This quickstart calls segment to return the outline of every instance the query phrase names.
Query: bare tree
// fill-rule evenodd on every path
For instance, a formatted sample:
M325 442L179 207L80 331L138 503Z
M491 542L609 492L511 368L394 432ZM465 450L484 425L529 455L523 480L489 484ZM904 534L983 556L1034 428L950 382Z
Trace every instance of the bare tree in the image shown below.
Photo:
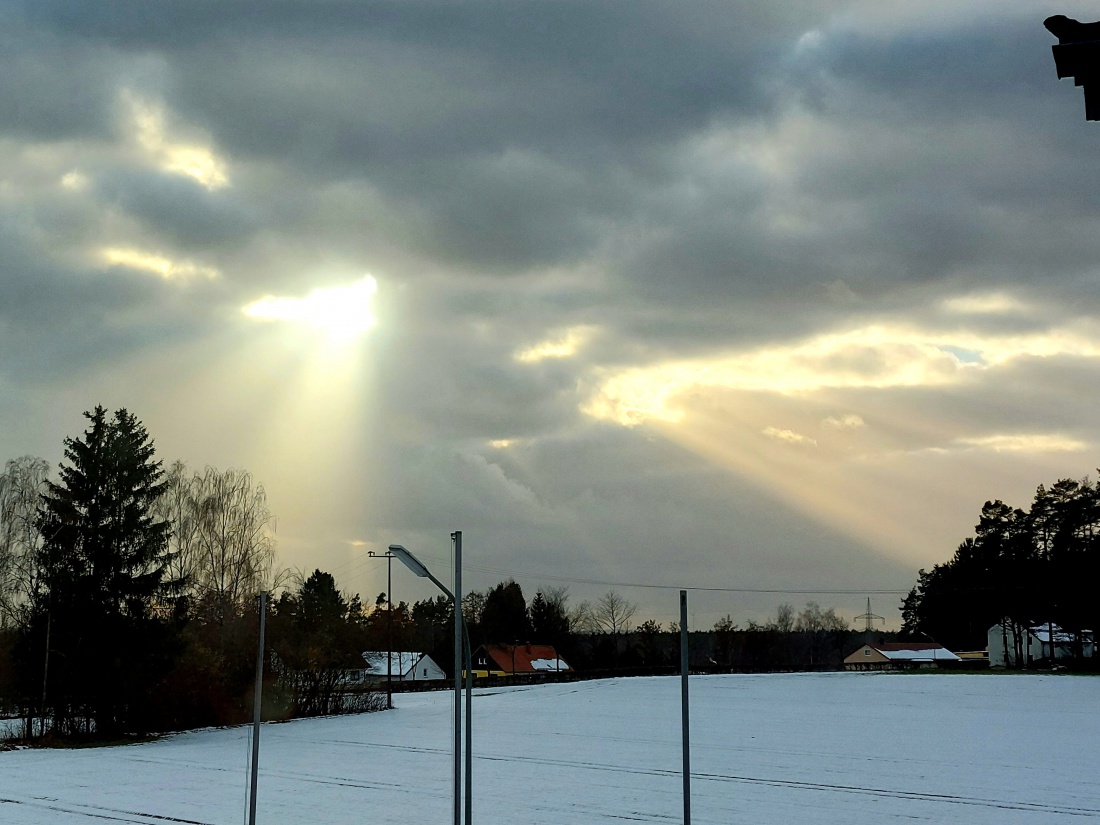
M240 603L268 585L274 572L275 550L275 518L267 507L266 493L262 485L254 484L249 473L236 469L222 471L208 467L193 479L195 514L199 522L196 540L196 583L201 593L232 604Z
M194 586L197 569L197 539L201 525L194 498L195 485L184 463L176 460L165 473L165 491L156 503L155 510L156 516L172 525L169 543L168 565L166 569L166 579L181 582L186 590Z
M34 456L24 456L6 462L0 478L0 628L17 622L22 609L36 585L37 574L36 553L40 543L40 535L35 521L42 492L45 488L49 467L45 460Z
M563 615L569 616L568 602L569 598L568 593L568 588L565 586L549 587L541 589L542 593L547 605L558 611Z
M783 603L778 606L776 619L774 625L774 629L783 633L791 633L795 628L795 612L793 607L788 603Z
M805 609L800 612L793 628L798 631L815 633L819 632L844 631L848 629L848 623L837 615L834 608L822 609L815 601L807 602Z
M172 523L170 572L173 577L185 581L187 590L197 598L221 609L240 605L262 589L272 590L286 582L287 572L275 568L275 519L268 508L264 487L254 482L249 473L239 469L219 470L208 466L200 473L189 473L183 462L176 462L168 469L166 490L158 504L160 515Z
M567 614L571 631L578 633L595 633L600 632L601 628L595 618L593 607L591 603L586 600L581 602L575 607L569 610Z
M616 634L627 632L630 628L630 621L637 609L637 605L627 601L613 589L599 598L592 609L592 616L599 629L605 632Z

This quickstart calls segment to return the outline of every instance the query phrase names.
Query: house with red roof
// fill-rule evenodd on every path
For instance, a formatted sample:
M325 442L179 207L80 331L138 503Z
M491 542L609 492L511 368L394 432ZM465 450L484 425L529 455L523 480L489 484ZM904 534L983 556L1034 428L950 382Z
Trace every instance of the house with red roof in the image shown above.
M533 644L512 645L502 644L486 644L478 648L473 655L473 673L476 678L499 677L527 677L558 673L573 673L573 669L559 655L553 646Z

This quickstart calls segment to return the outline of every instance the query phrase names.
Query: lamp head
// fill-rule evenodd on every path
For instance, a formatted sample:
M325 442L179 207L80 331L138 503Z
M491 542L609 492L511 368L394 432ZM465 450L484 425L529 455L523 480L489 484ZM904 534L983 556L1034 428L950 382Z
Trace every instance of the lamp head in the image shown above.
M388 550L418 577L429 577L429 572L425 566L409 551L404 546L396 544L390 544Z

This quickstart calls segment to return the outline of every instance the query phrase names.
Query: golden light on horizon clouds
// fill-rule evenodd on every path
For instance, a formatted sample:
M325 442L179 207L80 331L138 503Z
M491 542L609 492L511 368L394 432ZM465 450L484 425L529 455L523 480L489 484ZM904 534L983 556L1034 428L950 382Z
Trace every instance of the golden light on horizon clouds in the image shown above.
M995 434L981 437L965 437L957 439L955 443L964 447L992 450L994 452L1039 453L1074 452L1087 449L1089 445L1082 440L1057 434Z
M190 178L209 190L217 190L228 186L230 182L227 163L216 155L212 149L197 143L187 143L171 139L167 133L167 115L164 107L145 100L128 90L122 92L123 101L129 106L134 136L138 144L158 165L165 172Z
M905 324L878 324L816 336L800 342L770 346L714 357L631 368L606 376L583 410L593 417L615 421L629 428L649 421L676 422L683 419L683 398L702 388L718 388L799 396L825 390L946 386L963 381L970 375L1008 364L1022 358L1064 355L1093 358L1100 357L1100 330L1093 321L1034 333L1001 335L962 330L933 330Z
M353 338L373 328L377 323L372 307L373 297L377 290L377 282L372 276L368 275L348 285L315 289L300 298L275 296L269 295L245 305L241 310L244 315L259 321L282 321L298 323L323 331L333 340L345 340Z
M630 428L642 426L712 463L757 483L784 501L877 552L920 566L928 564L930 551L947 553L973 525L968 496L975 488L996 496L1007 462L1028 464L1035 479L1061 465L1059 456L1091 447L1079 438L1061 432L1020 432L1008 427L983 427L983 421L946 421L886 400L890 391L953 386L1009 367L1021 359L1061 356L1100 359L1100 327L1092 321L1073 321L1041 331L1007 334L883 322L715 356L605 372L582 410L591 416ZM968 314L1018 310L1012 300L967 300L954 304L949 311Z

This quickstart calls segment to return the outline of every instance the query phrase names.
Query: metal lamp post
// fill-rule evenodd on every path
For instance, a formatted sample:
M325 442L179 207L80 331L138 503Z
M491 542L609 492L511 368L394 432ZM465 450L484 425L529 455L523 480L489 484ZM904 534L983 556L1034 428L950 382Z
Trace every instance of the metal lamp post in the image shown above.
M465 825L472 825L472 754L471 741L472 659L469 638L461 608L461 531L455 531L451 536L454 549L454 589L453 593L437 578L405 546L394 544L389 546L389 553L400 561L417 576L431 580L452 602L454 610L454 664L455 670L454 693L454 798L453 825L462 825L462 800L465 796ZM465 773L465 782L463 795L462 720L462 665L465 661L466 682Z
M683 795L683 825L690 825L691 820L690 805L690 770L689 677L689 665L688 594L687 590L680 590L680 629L682 724L682 773Z

